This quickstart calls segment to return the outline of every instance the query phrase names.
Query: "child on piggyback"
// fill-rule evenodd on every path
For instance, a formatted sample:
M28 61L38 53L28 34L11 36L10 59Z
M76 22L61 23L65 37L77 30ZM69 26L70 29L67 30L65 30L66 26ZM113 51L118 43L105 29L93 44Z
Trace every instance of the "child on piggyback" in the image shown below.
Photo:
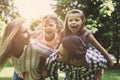
M58 80L58 75L56 74L58 69L58 67L61 71L65 72L65 80L101 80L101 78L102 74L98 75L98 73L102 73L102 69L107 67L107 66L111 67L113 64L113 62L109 54L100 44L95 38L90 30L88 30L85 26L85 18L84 14L82 10L74 9L70 11L69 11L66 16L64 29L62 33L62 37L61 44L58 49L58 51L54 54L50 55L49 59L48 57L47 69L49 73L50 79L53 80ZM83 41L86 46L85 48L83 45L81 46L81 41ZM86 49L86 50L83 49L87 48Z

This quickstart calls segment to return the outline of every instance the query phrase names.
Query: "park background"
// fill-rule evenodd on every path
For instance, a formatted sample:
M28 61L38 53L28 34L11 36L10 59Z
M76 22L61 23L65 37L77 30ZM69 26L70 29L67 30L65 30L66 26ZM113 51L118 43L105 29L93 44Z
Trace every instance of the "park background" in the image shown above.
M120 80L120 68L119 64L120 52L120 9L120 0L79 0L1 0L0 5L0 38L2 34L4 29L4 28L8 22L15 18L20 17L25 19L28 23L29 26L30 24L30 29L32 30L36 30L36 28L41 27L40 25L42 17L47 14L56 14L59 18L60 20L64 22L65 16L68 11L74 8L81 9L84 11L86 18L86 27L90 29L95 33L94 35L96 38L107 51L115 56L115 60L114 62L115 64L113 68L111 69L107 69L106 68L105 73L103 76L103 80ZM0 80L11 80L11 79L12 73L14 69L10 63L8 62L5 68L0 73ZM4 75L7 75L11 75L10 77ZM60 71L61 75L64 75L61 73ZM60 80L62 80L61 78Z

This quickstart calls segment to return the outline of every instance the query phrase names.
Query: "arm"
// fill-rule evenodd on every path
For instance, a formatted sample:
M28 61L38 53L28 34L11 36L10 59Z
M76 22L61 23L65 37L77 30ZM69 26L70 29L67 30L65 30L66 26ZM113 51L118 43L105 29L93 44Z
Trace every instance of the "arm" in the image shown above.
M53 51L53 49L47 46L40 43L36 41L32 41L34 42L31 42L32 47L41 55L44 56L49 56Z
M88 41L101 52L101 54L105 56L105 57L108 61L110 67L113 66L113 62L110 56L109 55L109 54L100 44L94 37L92 34L89 34L87 38Z

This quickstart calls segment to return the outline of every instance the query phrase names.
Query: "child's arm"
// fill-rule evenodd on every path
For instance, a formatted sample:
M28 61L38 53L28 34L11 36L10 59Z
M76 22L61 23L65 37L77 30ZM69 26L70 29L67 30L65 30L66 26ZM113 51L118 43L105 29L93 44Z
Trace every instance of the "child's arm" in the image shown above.
M113 66L113 62L110 56L109 55L109 54L101 45L95 38L92 34L89 34L87 38L88 41L101 52L101 54L105 56L108 61L109 65L109 67Z
M49 56L52 52L53 54L53 49L47 46L36 41L31 41L31 45L34 50L37 51L40 56Z

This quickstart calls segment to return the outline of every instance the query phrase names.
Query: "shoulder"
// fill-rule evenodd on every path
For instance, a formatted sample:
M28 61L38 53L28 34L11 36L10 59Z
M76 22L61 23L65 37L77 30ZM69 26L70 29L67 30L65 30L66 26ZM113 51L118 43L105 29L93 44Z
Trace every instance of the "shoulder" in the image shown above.
M85 27L83 34L83 36L90 36L88 35L93 34L92 30L90 30L86 28Z

